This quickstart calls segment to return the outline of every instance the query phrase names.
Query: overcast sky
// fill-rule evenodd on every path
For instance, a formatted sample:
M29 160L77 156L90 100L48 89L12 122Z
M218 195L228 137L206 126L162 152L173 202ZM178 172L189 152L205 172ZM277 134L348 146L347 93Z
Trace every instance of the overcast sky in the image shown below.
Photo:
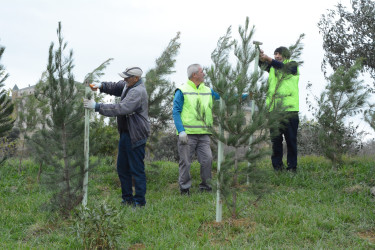
M263 1L241 0L224 1L220 0L192 0L188 1L166 0L1 0L0 17L0 44L6 48L5 52L0 63L4 65L10 76L5 83L6 88L12 88L16 83L20 89L36 83L47 66L48 50L51 42L57 43L56 29L60 20L62 24L62 31L69 49L73 49L75 66L73 71L77 81L82 81L85 75L109 58L114 58L101 80L117 82L120 78L117 73L130 66L140 66L145 72L154 66L154 62L177 32L181 32L181 46L175 67L176 73L170 76L170 80L179 85L187 81L186 68L193 63L199 63L203 66L211 65L211 52L215 49L218 39L225 34L228 27L232 26L233 34L236 38L238 25L244 25L246 17L250 17L250 24L256 27L254 39L263 42L262 48L266 54L273 56L274 49L282 45L288 46L296 42L300 34L305 33L303 59L304 63L300 70L300 114L311 117L306 104L306 84L312 81L314 93L318 95L326 83L320 68L324 53L322 46L322 38L317 27L321 15L327 13L327 9L332 9L340 0L317 0L313 1L297 0L267 0ZM348 5L350 0L341 0L343 4Z

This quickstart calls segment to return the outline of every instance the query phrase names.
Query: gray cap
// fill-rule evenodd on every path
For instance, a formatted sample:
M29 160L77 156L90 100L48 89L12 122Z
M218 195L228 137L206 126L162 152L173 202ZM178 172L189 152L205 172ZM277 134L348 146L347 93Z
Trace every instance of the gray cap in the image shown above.
M118 74L123 78L127 78L132 76L136 76L141 77L143 73L142 69L138 67L131 67L127 68L122 72Z

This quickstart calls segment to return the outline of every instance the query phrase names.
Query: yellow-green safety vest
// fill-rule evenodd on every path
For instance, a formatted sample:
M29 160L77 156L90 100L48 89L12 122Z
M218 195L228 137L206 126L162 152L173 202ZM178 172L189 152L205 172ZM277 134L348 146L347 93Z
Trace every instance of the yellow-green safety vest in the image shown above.
M282 103L285 108L287 106L286 111L299 111L299 90L298 86L299 80L299 69L297 68L297 75L290 74L284 75L283 70L275 70L274 67L271 67L269 73L269 79L268 77L269 87L266 102L268 107L270 105L270 111L272 111L275 105L282 99ZM281 81L279 85L276 94L276 87L281 77L285 77ZM284 60L283 63L286 64L290 62L290 60ZM279 95L279 99L276 95L275 94ZM276 99L273 102L272 99Z
M184 98L184 102L181 114L181 119L184 127L187 134L212 134L209 130L213 123L212 112L212 106L213 102L211 89L202 83L197 87L192 81L188 80L189 81L180 88ZM201 104L200 109L205 118L205 122L198 119L197 114L197 105L199 102Z

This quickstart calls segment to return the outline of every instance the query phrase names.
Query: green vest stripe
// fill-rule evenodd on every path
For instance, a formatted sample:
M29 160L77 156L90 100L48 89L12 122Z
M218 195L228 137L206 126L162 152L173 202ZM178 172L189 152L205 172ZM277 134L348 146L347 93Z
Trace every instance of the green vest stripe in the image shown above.
M202 82L197 88L192 81L188 80L189 81L180 88L178 88L182 91L184 98L184 103L181 114L181 119L184 127L187 134L212 134L209 130L213 123L212 112L212 93L210 88L206 86ZM205 122L198 120L197 113L197 104L200 103L201 107L201 111L205 116Z

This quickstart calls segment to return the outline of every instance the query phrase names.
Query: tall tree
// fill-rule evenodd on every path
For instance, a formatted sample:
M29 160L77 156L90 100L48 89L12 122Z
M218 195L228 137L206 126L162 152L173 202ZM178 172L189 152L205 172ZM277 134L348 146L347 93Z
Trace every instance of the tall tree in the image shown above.
M340 3L337 4L336 9L328 10L327 14L322 16L318 24L320 32L323 36L323 47L325 51L325 56L322 65L322 69L326 74L327 64L335 70L342 66L348 68L353 65L358 58L363 58L363 69L369 72L374 80L375 85L375 0L351 0L351 9L347 8Z
M46 83L41 86L36 95L39 100L47 105L50 109L50 115L46 117L46 122L42 129L34 135L34 143L38 146L38 150L41 158L54 170L48 181L54 193L52 200L53 207L58 209L65 214L82 201L82 185L84 172L83 165L83 121L84 109L82 104L83 90L83 85L76 83L72 72L73 66L73 53L72 49L66 57L65 52L67 45L62 36L61 25L59 21L57 30L58 44L56 50L53 41L49 49L49 55L47 68Z
M318 133L319 141L325 156L332 161L334 167L339 167L342 163L342 157L350 148L356 138L347 132L353 131L353 125L346 126L347 118L358 113L362 112L362 109L366 104L369 94L362 81L358 79L362 66L359 60L353 66L348 69L344 66L337 68L335 72L328 78L329 82L319 97L314 96L315 103L310 103L309 107L313 112L313 114L320 126Z
M146 74L146 87L149 98L148 102L149 106L149 116L151 127L151 133L149 139L148 148L152 153L154 150L153 145L156 145L162 131L164 131L171 121L172 117L172 105L175 88L175 83L171 81L166 77L175 72L173 70L176 61L175 58L177 55L181 44L179 43L180 33L178 32L176 36L171 40L166 48L162 53L160 57L156 59L155 63L156 63L155 67L149 70Z
M14 121L12 117L12 115L14 107L11 100L8 95L4 88L3 90L5 80L8 78L9 74L5 72L5 68L1 63L0 66L0 139L0 143L11 129L12 129ZM1 46L0 47L0 61L1 59L3 54L5 50L5 47ZM0 164L4 161L6 157L0 154Z

